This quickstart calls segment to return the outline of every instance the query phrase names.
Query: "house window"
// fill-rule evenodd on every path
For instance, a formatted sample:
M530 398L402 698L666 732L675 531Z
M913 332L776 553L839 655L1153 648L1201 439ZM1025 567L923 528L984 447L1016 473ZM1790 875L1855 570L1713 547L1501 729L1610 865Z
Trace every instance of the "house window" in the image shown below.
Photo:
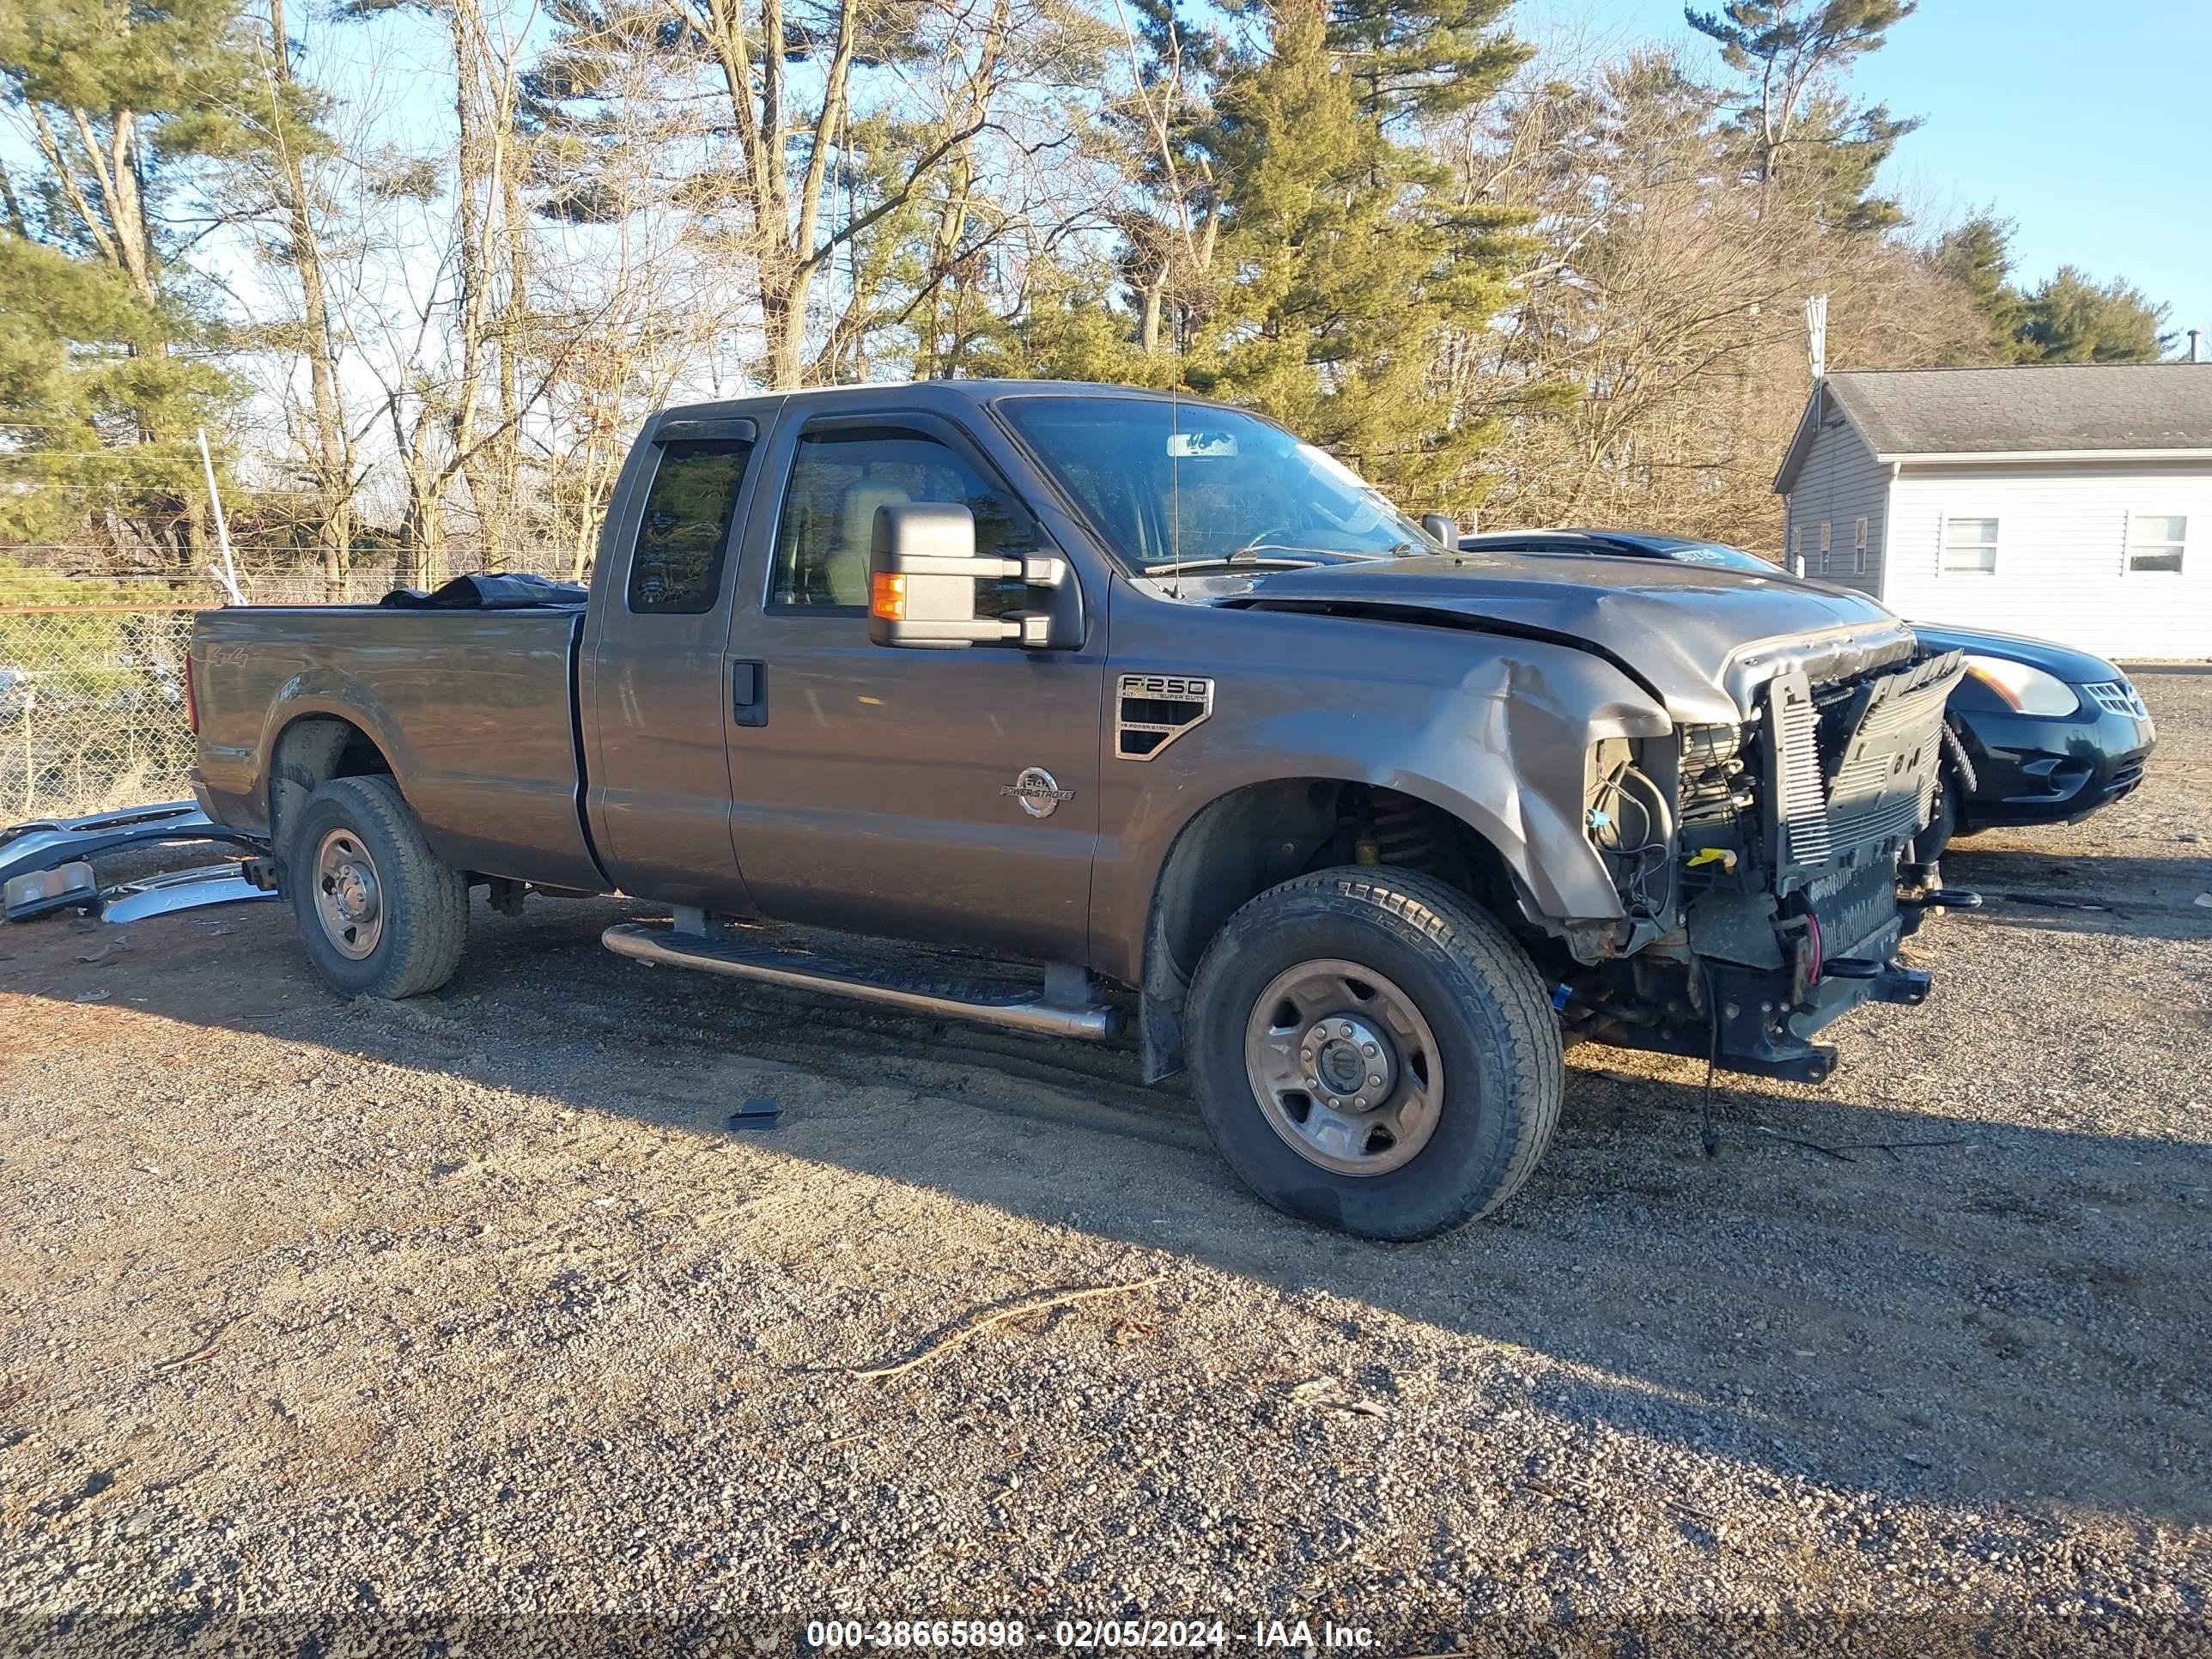
M1945 521L1941 569L1947 573L1993 573L1996 568L1999 521L1994 518L1947 518Z
M1824 520L1820 526L1819 544L1820 562L1819 566L1820 574L1827 574L1830 561L1829 556L1831 550L1831 524Z
M2130 520L2128 544L2128 569L2131 572L2181 574L2188 526L2185 515L2135 515Z
M1856 574L1865 575L1868 568L1869 520L1862 516L1856 520L1853 568Z
M1801 523L1792 527L1790 564L1792 574L1802 576L1805 573L1804 549L1805 545L1805 526Z

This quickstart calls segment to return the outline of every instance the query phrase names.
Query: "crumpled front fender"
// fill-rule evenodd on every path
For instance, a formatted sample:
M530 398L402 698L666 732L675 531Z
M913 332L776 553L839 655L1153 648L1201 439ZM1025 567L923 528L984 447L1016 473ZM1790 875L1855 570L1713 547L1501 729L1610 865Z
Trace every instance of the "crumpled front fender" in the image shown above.
M1398 791L1449 812L1490 845L1512 877L1530 920L1563 937L1609 933L1624 915L1623 900L1582 825L1588 753L1601 739L1663 737L1674 725L1659 702L1607 659L1552 642L1337 617L1276 615L1266 625L1267 644L1294 663L1332 665L1328 672L1218 660L1214 714L1148 763L1106 758L1101 770L1102 836L1093 886L1093 961L1102 970L1133 982L1140 972L1145 923L1176 838L1210 805L1255 786L1299 779L1356 783ZM1158 672L1190 672L1188 646L1157 663ZM1116 651L1115 669L1153 671L1152 660Z

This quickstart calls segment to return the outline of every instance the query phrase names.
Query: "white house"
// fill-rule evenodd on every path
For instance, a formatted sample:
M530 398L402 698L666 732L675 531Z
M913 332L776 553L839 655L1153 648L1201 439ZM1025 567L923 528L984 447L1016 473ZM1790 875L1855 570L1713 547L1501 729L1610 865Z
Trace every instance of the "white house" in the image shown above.
M1792 568L1870 592L1909 619L2035 635L2118 659L2212 658L2212 364L2161 363L1838 372L1817 384L1773 483L1787 499L1786 546Z

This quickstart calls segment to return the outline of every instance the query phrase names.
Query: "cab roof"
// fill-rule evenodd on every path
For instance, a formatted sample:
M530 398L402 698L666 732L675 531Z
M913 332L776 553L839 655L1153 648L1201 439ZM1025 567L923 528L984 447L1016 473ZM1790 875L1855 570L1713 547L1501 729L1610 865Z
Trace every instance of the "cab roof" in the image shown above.
M695 420L765 416L791 401L830 404L875 401L887 392L911 393L919 404L988 404L1006 397L1048 395L1138 399L1207 408L1229 408L1216 400L1168 391L1108 383L999 378L978 378L898 382L890 381L759 392L735 398L672 406L659 412L664 420Z

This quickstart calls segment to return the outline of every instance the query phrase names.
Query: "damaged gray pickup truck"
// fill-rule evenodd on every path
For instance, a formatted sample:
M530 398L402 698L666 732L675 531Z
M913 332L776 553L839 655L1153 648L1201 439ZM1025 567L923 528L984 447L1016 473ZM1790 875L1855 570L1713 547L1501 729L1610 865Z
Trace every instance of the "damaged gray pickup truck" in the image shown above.
M1216 1144L1255 1193L1288 1212L1371 1237L1416 1238L1489 1212L1530 1175L1559 1112L1563 1044L1585 1036L1815 1081L1834 1060L1814 1034L1860 1001L1919 1002L1928 982L1895 953L1937 893L1904 858L1929 806L1956 656L1923 657L1905 625L1866 598L1791 580L1668 563L1448 553L1337 460L1248 412L1091 385L969 381L780 394L667 411L648 422L615 489L586 602L515 609L225 608L199 618L191 654L200 801L216 823L271 840L259 877L289 896L312 963L341 993L404 998L443 984L461 958L472 886L509 911L526 895L625 894L670 908L674 922L610 927L605 945L638 959L1073 1038L1114 1038L1131 1011L1147 1081L1187 1068ZM1040 967L1034 990L888 973L797 949L767 921L930 944Z

